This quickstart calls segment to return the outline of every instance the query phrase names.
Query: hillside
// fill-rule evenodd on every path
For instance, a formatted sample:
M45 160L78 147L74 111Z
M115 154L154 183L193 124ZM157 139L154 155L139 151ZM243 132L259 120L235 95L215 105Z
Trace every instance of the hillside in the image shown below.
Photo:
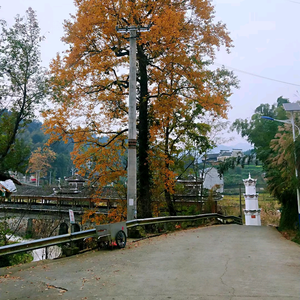
M265 190L267 186L266 183L263 178L263 173L264 173L261 165L258 165L253 164L249 165L245 165L243 169L241 166L237 166L235 169L231 169L227 171L224 175L224 193L227 194L234 194L238 193L239 186L241 185L242 189L242 191L244 190L243 179L247 179L249 176L249 172L250 174L252 179L257 179L257 188L261 190Z

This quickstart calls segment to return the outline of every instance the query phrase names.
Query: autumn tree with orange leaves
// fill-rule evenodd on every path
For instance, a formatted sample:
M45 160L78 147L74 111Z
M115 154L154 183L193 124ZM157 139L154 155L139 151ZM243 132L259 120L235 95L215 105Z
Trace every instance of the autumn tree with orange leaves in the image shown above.
M184 148L186 141L193 138L199 141L199 148L207 143L205 136L210 127L200 121L204 113L225 117L229 106L228 98L231 94L232 87L236 86L236 80L232 73L223 68L214 70L210 67L214 61L217 50L223 45L228 52L232 44L225 25L214 20L214 9L209 0L170 1L152 0L147 1L109 0L76 0L77 14L64 23L65 35L62 40L70 47L63 56L57 55L51 64L53 98L51 108L44 113L46 133L51 134L50 143L60 139L67 141L72 138L74 144L73 159L77 167L84 176L88 170L91 180L96 182L100 188L112 182L119 183L126 178L126 151L127 147L128 97L129 35L118 34L115 27L138 26L150 26L150 31L139 34L137 41L137 73L138 93L137 100L138 125L138 217L151 217L151 191L155 190L155 184L162 182L166 195L173 193L173 187L176 175L172 169L173 160L172 153ZM87 160L91 163L91 167L86 167Z
M28 166L27 172L32 173L40 172L40 176L41 174L43 176L51 166L51 162L55 160L56 156L56 153L50 149L46 147L43 149L39 146L31 155Z

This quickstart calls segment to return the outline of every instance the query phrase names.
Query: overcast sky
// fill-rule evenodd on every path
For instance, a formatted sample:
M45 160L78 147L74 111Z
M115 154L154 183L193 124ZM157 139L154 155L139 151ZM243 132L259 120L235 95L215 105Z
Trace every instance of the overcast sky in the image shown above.
M216 63L225 66L230 69L234 70L240 81L240 89L236 90L230 100L232 107L228 115L230 121L240 118L250 118L256 107L262 103L274 104L279 96L288 97L292 103L299 100L300 96L297 92L300 88L300 45L299 30L300 0L214 0L216 19L225 23L231 34L235 46L229 55L222 49L217 56ZM44 65L47 66L56 53L63 51L64 46L60 39L63 34L62 24L64 19L68 19L70 14L75 14L75 8L72 0L0 0L0 19L5 19L11 26L17 14L24 15L27 8L31 7L36 11L41 29L41 33L47 37L42 46L42 57ZM244 141L235 134L235 140L227 144L231 145Z

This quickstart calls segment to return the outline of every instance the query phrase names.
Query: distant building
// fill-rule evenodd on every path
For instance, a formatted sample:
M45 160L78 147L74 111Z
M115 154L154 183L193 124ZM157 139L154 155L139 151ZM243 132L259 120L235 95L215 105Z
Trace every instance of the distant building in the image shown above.
M217 163L217 159L219 155L220 154L214 153L210 153L212 154L206 154L202 157L202 161L206 161L204 162L212 164Z
M243 157L244 155L242 149L234 149L233 148L231 157Z
M231 157L232 157L232 152L230 151L225 150L221 150L217 157L217 161L220 162L220 161L222 162Z
M243 157L244 155L242 151L242 149L234 149L231 151L225 150L221 150L220 153L217 153L207 154L202 157L202 161L212 164L212 165L217 164L220 162L224 162L226 159L234 157Z
M85 196L89 196L90 192L91 192L89 188L85 186L86 179L81 176L77 174L75 174L70 177L64 178L64 180L62 183L60 179L59 180L58 188L53 189L55 194L80 194Z

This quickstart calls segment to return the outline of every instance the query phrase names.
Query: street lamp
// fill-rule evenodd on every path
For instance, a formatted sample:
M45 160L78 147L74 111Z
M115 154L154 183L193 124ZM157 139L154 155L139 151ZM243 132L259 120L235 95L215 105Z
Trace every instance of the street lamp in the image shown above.
M300 135L300 131L299 126L295 125L294 118L294 112L300 112L300 107L298 103L285 103L284 102L283 107L286 111L291 113L291 118L287 120L281 120L275 119L271 117L266 116L262 116L261 118L273 121L275 121L292 125L293 140L294 144L296 139L295 132L295 126L298 130L298 136ZM300 230L300 195L298 185L299 180L297 167L296 162L297 159L296 152L294 149L295 169L295 173L297 180L297 190L296 188L297 196L298 220L299 228Z
M300 128L289 119L287 120L283 120L275 119L271 117L267 116L261 116L262 119L266 119L268 120L275 121L283 123L290 124L298 129L298 133L297 138L299 134L300 136ZM293 129L293 133L294 135L294 131ZM295 137L294 140L295 142Z

